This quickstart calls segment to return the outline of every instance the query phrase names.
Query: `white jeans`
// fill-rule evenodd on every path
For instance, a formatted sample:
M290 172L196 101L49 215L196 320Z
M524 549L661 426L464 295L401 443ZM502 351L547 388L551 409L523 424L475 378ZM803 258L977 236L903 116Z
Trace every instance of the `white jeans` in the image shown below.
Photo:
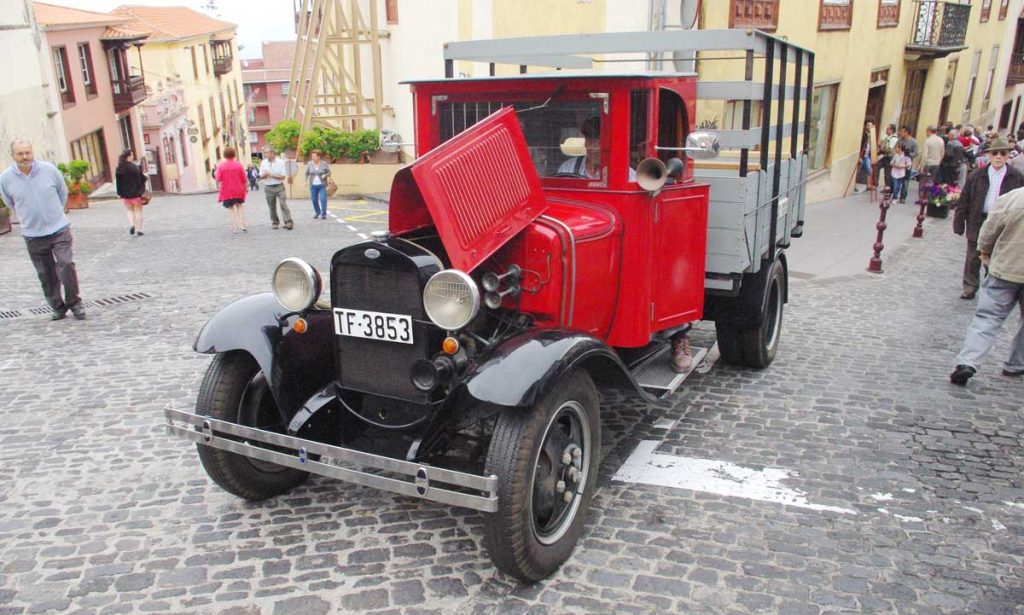
M981 361L995 343L997 335L1004 322L1013 310L1014 306L1018 306L1021 316L1020 327L1012 342L1010 356L1004 364L1004 369L1012 371L1024 371L1024 284L1005 281L988 274L982 281L976 312L967 332L963 348L957 356L957 365L967 365L977 370L980 366Z

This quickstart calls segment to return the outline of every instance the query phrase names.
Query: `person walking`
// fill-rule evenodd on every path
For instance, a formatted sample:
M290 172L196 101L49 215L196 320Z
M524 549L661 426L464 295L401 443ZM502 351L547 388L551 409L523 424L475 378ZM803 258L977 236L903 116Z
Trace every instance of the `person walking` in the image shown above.
M897 142L891 164L891 183L890 185L892 189L890 199L901 193L903 185L907 180L907 176L911 165L911 160L905 153L901 144Z
M45 296L53 312L51 320L63 320L69 309L77 320L84 320L87 316L80 296L76 268L73 258L73 240L68 219L63 212L68 193L66 182L61 172L49 162L35 161L32 143L23 139L15 139L9 146L14 163L0 175L0 197L6 205L16 212L20 220L21 231L31 260L35 268Z
M129 234L140 237L144 235L143 228L143 206L142 197L145 192L145 184L149 179L139 166L135 164L133 151L125 150L119 157L118 163L115 173L116 192L123 200L130 227Z
M330 174L329 164L321 159L319 150L312 150L305 169L305 175L309 188L310 197L314 208L314 219L326 219L327 185L327 179Z
M986 150L990 162L983 167L972 172L968 177L957 204L953 222L954 233L958 235L966 235L967 242L961 298L966 300L973 299L978 291L981 261L978 251L979 232L998 196L1024 186L1024 174L1007 165L1009 145L1004 139L996 138Z
M902 125L899 130L899 141L903 148L904 152L912 161L911 168L913 168L918 157L919 151L919 147L917 142L911 134L911 128L907 125ZM899 194L899 203L906 203L909 181L904 181L901 187L901 191ZM896 198L897 194L893 194L891 198Z
M934 183L941 183L940 172L941 165L945 152L945 141L937 133L937 128L930 124L926 129L927 136L924 142L924 152L922 164L922 171L928 175L928 180Z
M899 140L896 134L896 128L894 124L890 124L885 128L885 133L879 141L878 145L879 157L875 166L875 184L878 185L879 177L880 173L884 174L885 182L885 187L893 187L893 178L891 172L891 165L895 150L895 146Z
M247 232L244 208L244 204L247 193L247 182L244 169L241 164L235 160L236 150L232 147L227 147L224 151L225 160L217 165L215 178L220 185L218 199L228 211L232 224L232 232L237 234L239 229L243 232Z
M994 345L996 336L1006 319L1016 306L1021 314L1020 326L1011 344L1011 352L1003 366L1003 376L1024 377L1024 189L1015 189L997 198L980 231L977 245L981 260L989 270L981 285L981 294L974 317L967 331L963 347L957 357L955 371L949 376L952 383L962 386L978 371L982 360Z
M945 143L945 148L940 170L940 183L949 184L956 184L960 187L959 181L960 169L965 164L966 158L965 151L962 144L959 139L959 132L954 128L946 132Z
M254 164L250 163L246 169L246 176L249 183L249 187L250 191L254 191L258 190L259 173Z
M279 203L284 223L285 229L290 231L293 227L292 217L286 199L284 182L287 178L287 164L285 160L277 157L274 149L268 146L263 149L264 158L261 163L259 177L264 180L264 191L273 229L279 229L280 221L277 210Z

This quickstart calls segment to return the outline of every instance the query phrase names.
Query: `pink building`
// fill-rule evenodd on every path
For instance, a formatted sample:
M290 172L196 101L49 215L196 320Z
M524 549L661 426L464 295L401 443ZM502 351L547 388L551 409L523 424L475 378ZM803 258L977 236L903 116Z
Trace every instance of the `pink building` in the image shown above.
M241 60L243 88L248 118L249 130L248 138L254 155L260 156L267 132L283 119L289 88L292 62L294 57L295 41L264 41L262 45L262 59Z
M141 108L141 120L147 165L153 190L178 193L198 191L199 187L194 174L182 172L192 163L187 157L191 154L186 144L189 125L187 114L188 108L183 87L172 78L157 81L152 93Z
M87 160L90 164L88 179L96 185L111 181L118 157L123 150L130 149L140 156L142 141L137 105L146 99L146 87L142 76L130 73L127 53L133 45L137 52L148 33L125 27L127 20L111 15L34 2L36 19L45 36L45 45L50 51L52 74L48 80L55 88L59 97L69 159Z

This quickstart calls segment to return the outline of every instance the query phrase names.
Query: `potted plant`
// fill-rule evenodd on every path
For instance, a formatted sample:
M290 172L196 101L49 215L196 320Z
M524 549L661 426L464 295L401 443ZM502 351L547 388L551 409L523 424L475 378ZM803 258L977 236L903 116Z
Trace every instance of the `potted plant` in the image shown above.
M59 163L58 168L64 176L68 191L68 197L65 209L79 209L88 207L88 196L93 190L91 183L83 179L90 167L89 162L84 160L73 160L67 164Z
M948 217L950 207L955 205L959 198L960 192L959 187L955 184L932 184L928 189L926 214L931 217L944 218Z

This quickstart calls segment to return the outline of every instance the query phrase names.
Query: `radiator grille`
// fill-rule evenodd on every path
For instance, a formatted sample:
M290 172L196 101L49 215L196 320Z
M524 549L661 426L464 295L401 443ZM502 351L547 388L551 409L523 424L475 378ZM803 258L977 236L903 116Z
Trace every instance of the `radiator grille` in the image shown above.
M419 402L426 401L426 395L413 387L409 378L409 368L415 359L426 357L433 327L425 322L419 273L410 261L410 270L401 271L347 263L336 265L331 275L333 300L336 307L409 315L414 318L413 345L335 335L339 370L338 381L342 387L367 393Z

